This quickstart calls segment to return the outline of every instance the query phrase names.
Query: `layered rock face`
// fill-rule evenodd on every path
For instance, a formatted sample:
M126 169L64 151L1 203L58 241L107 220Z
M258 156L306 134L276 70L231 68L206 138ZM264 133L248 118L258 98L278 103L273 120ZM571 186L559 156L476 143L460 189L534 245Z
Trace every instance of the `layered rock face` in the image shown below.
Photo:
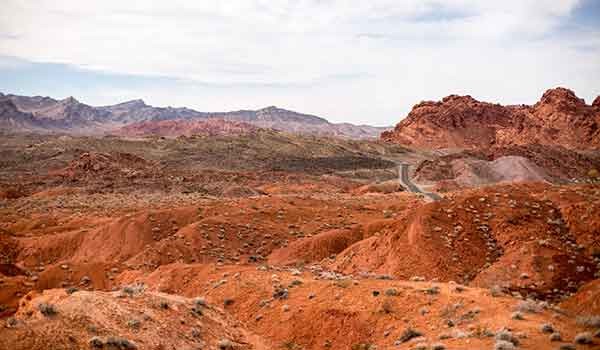
M381 134L384 140L414 147L433 149L450 148L489 148L495 146L505 146L539 144L543 145L562 146L571 149L600 149L600 98L596 98L592 105L588 105L570 90L563 88L555 88L545 92L540 101L533 105L506 106L478 101L470 96L451 95L438 102L422 102L416 105L405 119L398 123L394 130Z

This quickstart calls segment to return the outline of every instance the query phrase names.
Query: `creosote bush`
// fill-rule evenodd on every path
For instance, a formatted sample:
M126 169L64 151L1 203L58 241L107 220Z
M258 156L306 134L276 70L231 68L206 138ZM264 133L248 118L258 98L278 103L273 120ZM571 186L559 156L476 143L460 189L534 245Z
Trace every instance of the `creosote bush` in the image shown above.
M118 349L129 350L133 350L137 349L137 345L127 339L120 337L108 337L105 344L110 347L111 346Z
M593 342L593 338L591 333L587 332L577 334L574 338L574 343L583 345L588 344L592 344Z
M402 343L406 342L414 338L415 338L419 337L423 335L423 333L417 330L410 328L405 329L399 338L398 341Z
M533 300L530 299L519 302L516 306L516 310L521 312L528 313L537 313L542 312L543 308L540 304Z
M589 315L585 316L578 316L576 319L577 324L583 327L592 328L600 328L600 315Z
M53 316L57 314L57 311L54 305L46 303L40 303L38 306L38 308L41 314L47 317L49 317Z

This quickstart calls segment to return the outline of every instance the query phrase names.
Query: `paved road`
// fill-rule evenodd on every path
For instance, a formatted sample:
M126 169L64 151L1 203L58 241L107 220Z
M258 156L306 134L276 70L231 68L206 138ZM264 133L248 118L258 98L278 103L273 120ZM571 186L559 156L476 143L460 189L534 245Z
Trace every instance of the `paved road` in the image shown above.
M409 165L404 163L400 163L399 167L398 165L399 179L400 183L410 191L414 193L419 193L423 194L427 198L433 201L439 200L443 197L435 193L424 192L410 180L409 174L408 169L409 171Z

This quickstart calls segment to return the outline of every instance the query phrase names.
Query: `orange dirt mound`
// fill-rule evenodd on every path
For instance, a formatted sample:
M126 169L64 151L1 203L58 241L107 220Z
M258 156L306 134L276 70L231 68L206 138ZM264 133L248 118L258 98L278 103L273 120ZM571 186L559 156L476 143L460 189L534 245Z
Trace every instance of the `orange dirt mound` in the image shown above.
M247 267L173 264L164 266L149 274L131 273L122 276L122 283L141 282L148 286L149 290L193 296L202 295L214 305L224 305L225 310L245 324L248 330L262 337L272 349L314 349L327 348L344 350L372 344L382 348L412 349L419 343L444 343L448 349L464 350L492 348L494 343L493 333L505 327L525 336L520 337L521 349L555 349L556 345L539 328L542 323L552 323L561 333L564 339L571 339L581 329L576 326L573 318L555 312L540 305L539 312L524 314L524 320L510 319L521 300L507 296L492 297L488 290L446 283L412 282L339 276L323 270L317 264L302 270L290 270L274 267ZM397 342L407 328L419 330L422 336L407 342Z
M357 226L350 228L327 231L311 237L301 239L293 242L286 247L276 250L269 256L268 260L270 264L279 265L291 265L296 264L300 265L311 262L319 261L334 256L353 244L365 238L362 227Z
M353 193L360 194L358 195L369 193L383 193L385 194L405 191L404 187L400 185L399 181L394 179L387 181L373 184L365 185L353 190Z
M595 280L586 284L576 293L570 298L561 303L561 307L578 315L600 315L600 280Z
M414 275L446 281L453 280L485 287L499 285L508 289L532 295L559 298L566 296L584 282L593 278L596 269L591 259L579 249L579 242L566 225L558 205L551 201L538 199L527 193L532 190L527 186L508 185L456 193L448 199L428 204L400 216L393 226L382 230L372 237L354 244L339 254L331 265L332 269L345 273L357 273L365 271L392 275L397 278L407 279Z
M0 329L0 349L9 350L115 348L124 349L158 349L175 348L179 349L218 348L221 342L228 341L237 349L266 349L259 338L241 328L239 323L224 313L221 309L210 304L197 305L194 300L178 296L145 292L132 288L133 293L115 292L111 293L79 291L69 294L62 290L46 290L43 294L32 293L23 298L18 312L9 326ZM94 338L96 343L101 345L93 345Z

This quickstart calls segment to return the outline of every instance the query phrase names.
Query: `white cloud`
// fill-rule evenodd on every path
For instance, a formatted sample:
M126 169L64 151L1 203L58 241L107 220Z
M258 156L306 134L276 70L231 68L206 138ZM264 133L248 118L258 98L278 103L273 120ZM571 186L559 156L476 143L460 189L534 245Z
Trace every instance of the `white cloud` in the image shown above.
M576 0L510 0L500 1L458 0L373 0L369 1L317 0L289 1L112 1L34 1L4 0L0 17L0 54L41 62L55 62L117 73L164 76L230 87L209 91L191 86L189 91L162 91L156 87L140 92L160 101L169 100L205 110L252 108L273 104L324 115L332 119L381 124L394 124L416 102L457 92L507 102L532 102L546 88L565 83L583 95L595 93L592 78L600 76L600 61L596 53L577 49L577 45L598 45L598 33L583 33L578 37L559 37L555 32L580 2ZM201 90L205 96L194 95Z

